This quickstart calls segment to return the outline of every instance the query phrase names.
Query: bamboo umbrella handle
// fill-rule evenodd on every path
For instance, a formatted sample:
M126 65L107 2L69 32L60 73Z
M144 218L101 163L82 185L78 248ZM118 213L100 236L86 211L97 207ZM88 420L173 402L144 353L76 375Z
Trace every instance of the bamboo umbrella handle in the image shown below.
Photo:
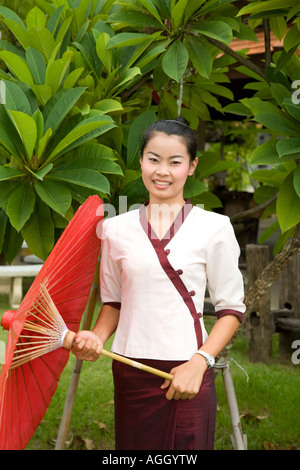
M172 375L160 370L146 365L128 358L112 352L102 349L101 354L102 355L134 367L153 374L161 377L168 380L172 381L173 377ZM68 331L65 336L63 344L63 348L70 350L72 347L73 341L75 336L75 332Z

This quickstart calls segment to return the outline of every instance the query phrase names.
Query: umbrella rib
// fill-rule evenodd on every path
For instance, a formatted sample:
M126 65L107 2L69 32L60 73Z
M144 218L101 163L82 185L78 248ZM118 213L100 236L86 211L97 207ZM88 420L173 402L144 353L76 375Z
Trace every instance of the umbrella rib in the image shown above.
M60 270L61 268L60 264L65 263L65 258L70 259L69 254L69 246L72 246L73 250L79 243L79 249L72 254L72 258L71 259L77 254L78 254L80 250L84 249L85 247L89 242L89 236L86 242L82 245L80 243L81 241L86 235L90 230L94 230L96 228L93 226L89 226L87 230L86 231L82 233L80 238L77 238L78 233L79 232L74 230L74 233L72 237L70 237L70 232L68 235L68 243L66 243L60 251L59 254L56 259L56 272ZM74 239L75 237L76 241L75 245L72 243ZM62 268L65 265L63 264Z
M65 264L65 259L61 260L63 261L57 263L55 273L53 271L53 274L49 276L49 281L52 282L55 275L56 277L64 267L66 265L61 263L64 262ZM90 253L89 251L87 255L80 258L80 262L73 266L72 267L68 272L70 272L78 268L78 266L91 257L91 252ZM82 249L86 254L85 246L89 243L89 239L85 244L80 246L80 247L77 251L73 253L72 257L68 257L68 261L74 258ZM57 278L55 283L51 286L51 289L59 282L65 277L66 273L64 272L61 277ZM97 247L97 252L99 252L99 247Z

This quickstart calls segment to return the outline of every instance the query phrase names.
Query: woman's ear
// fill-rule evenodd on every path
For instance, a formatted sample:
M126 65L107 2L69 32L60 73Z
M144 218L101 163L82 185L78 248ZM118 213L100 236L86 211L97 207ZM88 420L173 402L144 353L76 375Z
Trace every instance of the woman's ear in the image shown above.
M198 162L198 158L197 157L191 162L189 172L189 176L192 176L197 166Z

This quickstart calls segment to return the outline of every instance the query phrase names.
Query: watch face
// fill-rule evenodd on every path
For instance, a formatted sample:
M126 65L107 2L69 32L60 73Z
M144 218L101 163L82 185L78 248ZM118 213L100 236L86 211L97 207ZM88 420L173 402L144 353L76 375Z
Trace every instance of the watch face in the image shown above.
M213 367L215 363L215 361L213 357L208 357L208 362L210 367Z

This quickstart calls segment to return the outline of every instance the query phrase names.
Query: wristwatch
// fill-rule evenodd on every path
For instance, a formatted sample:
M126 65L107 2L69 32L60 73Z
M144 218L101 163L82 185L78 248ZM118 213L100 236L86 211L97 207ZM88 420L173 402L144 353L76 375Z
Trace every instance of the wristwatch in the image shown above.
M215 358L210 354L204 351L200 350L199 350L195 352L197 353L195 354L199 354L203 356L206 360L206 361L208 368L210 368L214 367L215 363Z

